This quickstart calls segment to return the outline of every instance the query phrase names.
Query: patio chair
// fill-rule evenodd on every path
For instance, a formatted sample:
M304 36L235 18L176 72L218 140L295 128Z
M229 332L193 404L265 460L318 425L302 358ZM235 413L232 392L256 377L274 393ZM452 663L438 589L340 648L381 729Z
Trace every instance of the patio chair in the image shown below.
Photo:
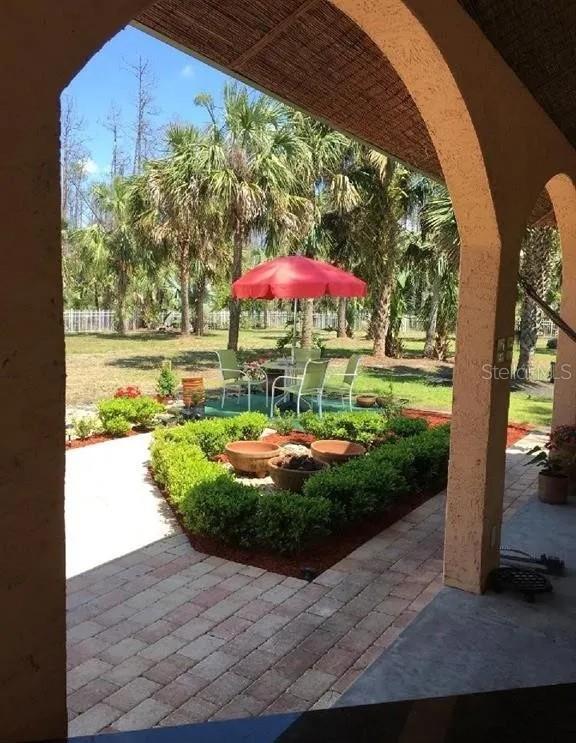
M349 409L352 410L353 386L356 380L361 360L361 356L357 354L353 354L349 358L345 369L342 376L334 381L328 380L324 387L324 392L340 395L342 404L347 397Z
M283 386L284 396L292 395L296 395L296 412L298 417L300 414L300 409L301 399L307 397L315 398L318 405L318 411L321 418L322 416L322 395L328 364L328 360L314 360L312 359L306 362L302 376L292 375L286 375L278 377L274 380L272 387L271 408L270 414L273 418L274 411L275 389L278 382Z
M241 391L244 386L247 388L247 407L249 412L251 409L251 392L253 384L258 384L258 382L251 379L247 373L240 368L235 350L226 350L216 351L218 358L220 371L222 375L222 391L221 408L224 407L227 388L236 387Z
M321 356L321 349L317 348L294 348L293 359L295 372L299 376L303 373L306 363L310 360L319 360Z

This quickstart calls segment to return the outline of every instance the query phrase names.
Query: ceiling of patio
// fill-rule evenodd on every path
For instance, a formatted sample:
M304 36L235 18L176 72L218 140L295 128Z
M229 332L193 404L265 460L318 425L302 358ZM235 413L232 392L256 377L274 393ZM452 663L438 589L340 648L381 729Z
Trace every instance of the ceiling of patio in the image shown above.
M407 89L387 60L367 36L347 17L326 0L158 0L135 20L147 29L315 116L430 175L441 178L442 171L426 126ZM459 0L572 143L576 146L576 56L576 4L571 0L555 0L551 3L534 0ZM535 207L531 220L547 221L553 210L547 194L543 193Z

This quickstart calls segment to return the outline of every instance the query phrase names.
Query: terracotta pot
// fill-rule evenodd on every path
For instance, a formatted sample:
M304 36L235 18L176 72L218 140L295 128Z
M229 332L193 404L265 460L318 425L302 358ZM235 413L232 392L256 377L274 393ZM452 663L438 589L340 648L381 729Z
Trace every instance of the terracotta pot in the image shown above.
M185 407L197 406L203 404L205 400L204 382L202 377L195 377L191 378L182 378L183 400Z
M560 463L562 470L568 477L568 495L576 495L576 445L573 444L563 443L556 449L550 452L550 458Z
M314 470L291 469L279 466L280 457L274 457L268 461L269 473L274 483L279 489L286 490L296 493L300 493L305 483L309 477L315 474L326 466L324 463L318 462L321 466L320 469Z
M356 397L356 406L366 408L373 407L376 403L378 398L374 395L360 395Z
M539 500L545 503L556 505L562 505L566 503L568 494L569 484L569 478L564 475L555 475L545 472L539 472L538 493Z
M226 446L225 452L236 473L241 474L246 474L258 477L265 477L268 473L268 464L270 459L277 456L280 452L280 447L275 444L269 443L262 441L251 441L249 440L232 442Z
M366 448L362 445L343 440L319 440L314 442L310 446L313 458L317 461L327 465L338 464L343 463L355 457L363 456L366 452Z

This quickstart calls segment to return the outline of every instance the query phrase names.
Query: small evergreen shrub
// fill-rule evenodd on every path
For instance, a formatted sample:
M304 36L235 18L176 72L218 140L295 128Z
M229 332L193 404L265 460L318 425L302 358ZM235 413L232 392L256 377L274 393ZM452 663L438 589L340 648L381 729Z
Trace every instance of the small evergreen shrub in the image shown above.
M132 427L131 422L122 416L118 415L117 416L107 417L102 423L103 432L111 436L118 437L126 436L130 431Z
M176 375L169 364L162 366L156 385L157 394L163 397L173 397L178 387L178 379Z
M152 427L155 417L164 409L162 405L152 398L148 396L138 396L136 397L117 397L109 399L101 400L98 405L99 416L105 431L108 427L108 420L122 418L133 425L148 428Z
M307 545L330 533L332 521L332 507L329 501L323 498L309 497L288 492L280 492L260 497L255 526L255 539L260 547L286 554L298 552Z
M83 440L88 438L100 430L100 422L96 416L88 416L81 418L72 418L72 430L75 438Z

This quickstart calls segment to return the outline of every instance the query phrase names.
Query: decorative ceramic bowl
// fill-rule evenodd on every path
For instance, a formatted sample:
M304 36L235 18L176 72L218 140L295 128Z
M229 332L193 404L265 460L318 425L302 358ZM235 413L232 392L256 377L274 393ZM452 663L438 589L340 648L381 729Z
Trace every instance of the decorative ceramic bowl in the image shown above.
M299 494L308 478L323 469L326 465L318 460L313 460L318 464L318 469L312 469L308 470L300 469L291 469L286 467L280 466L282 459L281 457L276 457L269 460L269 473L274 483L279 489L286 490Z
M366 408L372 407L376 404L377 400L377 395L358 395L356 398L356 406Z
M355 457L363 456L366 452L365 446L344 440L317 440L311 444L311 451L314 459L327 465L340 464L345 462Z
M238 441L229 443L225 448L225 452L236 473L241 474L246 474L258 477L265 477L268 473L268 464L270 459L276 456L280 453L280 447L275 444L269 443L262 441Z

